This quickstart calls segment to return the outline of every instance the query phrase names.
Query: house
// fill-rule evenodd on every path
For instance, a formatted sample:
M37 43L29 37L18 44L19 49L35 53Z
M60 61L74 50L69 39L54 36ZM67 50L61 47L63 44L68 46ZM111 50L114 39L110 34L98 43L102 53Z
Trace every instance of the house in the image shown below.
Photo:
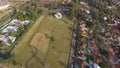
M107 17L104 16L103 19L105 21L107 21Z
M86 5L86 3L81 1L80 4L82 5Z
M5 33L8 32L13 32L17 31L18 27L14 26L7 26L6 28L1 31Z
M61 19L62 18L62 14L61 13L57 13L54 15L57 19Z
M9 39L4 36L6 35L0 35L0 42L2 42L6 45L11 45L7 42L8 40Z
M21 21L16 19L14 19L8 24L11 25L16 25L20 24Z
M2 10L8 8L10 6L8 2L8 0L0 0L0 10Z
M15 43L16 37L11 36L7 36L3 35L0 34L0 42L3 42L4 44L9 46L10 44L9 45L8 40L11 40L12 44L14 41Z
M23 25L27 25L31 22L27 20L23 21L19 23Z
M3 41L5 37L4 35L0 35L0 41Z
M9 40L10 39L12 43L15 42L16 38L17 37L9 36Z
M86 13L89 14L90 14L90 11L89 10L85 10Z

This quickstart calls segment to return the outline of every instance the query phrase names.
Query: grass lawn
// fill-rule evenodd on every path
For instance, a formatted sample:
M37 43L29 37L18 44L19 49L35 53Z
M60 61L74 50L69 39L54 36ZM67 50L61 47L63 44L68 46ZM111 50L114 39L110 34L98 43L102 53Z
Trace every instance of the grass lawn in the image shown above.
M32 49L26 45L28 45L28 44L35 32L38 28L40 24L40 22L44 16L41 16L37 21L31 28L30 30L29 28L29 30L26 34L21 40L18 44L16 48L14 49L15 57L14 57L16 61L18 61L20 63L25 64L25 61L27 61L27 58L32 55L31 51L32 53Z
M57 19L51 16L45 15L44 19L43 17L38 20L29 30L24 37L23 37L14 50L15 55L14 58L16 61L18 63L25 68L26 68L25 65L26 61L36 52L33 48L28 46L29 45L33 46L33 47L37 48L37 53L32 59L31 58L27 64L29 68L66 68L68 59L69 50L72 32L70 32L72 31L68 28L72 25L68 24L69 23L71 22L66 19L64 19L64 21L66 20L68 21L67 25L66 23L59 19ZM51 40L51 38L54 38L54 40Z
M3 14L3 11L0 11L0 16L4 15Z

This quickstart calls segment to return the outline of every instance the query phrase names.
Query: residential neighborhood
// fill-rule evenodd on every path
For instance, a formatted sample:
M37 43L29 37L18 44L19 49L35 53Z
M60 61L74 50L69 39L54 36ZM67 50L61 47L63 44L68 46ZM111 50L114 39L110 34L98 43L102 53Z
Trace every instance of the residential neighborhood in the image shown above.
M120 1L118 0L0 0L0 68L120 68L120 8Z

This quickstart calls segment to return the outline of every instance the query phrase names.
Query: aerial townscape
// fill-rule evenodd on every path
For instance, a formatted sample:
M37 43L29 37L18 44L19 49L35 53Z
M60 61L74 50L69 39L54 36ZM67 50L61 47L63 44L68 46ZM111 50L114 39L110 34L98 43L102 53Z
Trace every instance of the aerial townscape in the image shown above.
M0 68L120 68L120 0L0 0Z

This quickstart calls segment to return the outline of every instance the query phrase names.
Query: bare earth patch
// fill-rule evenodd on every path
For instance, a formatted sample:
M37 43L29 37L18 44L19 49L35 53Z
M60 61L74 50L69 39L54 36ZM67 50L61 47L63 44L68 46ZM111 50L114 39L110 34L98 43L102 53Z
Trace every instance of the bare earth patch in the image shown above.
M49 39L46 38L44 34L36 33L33 38L30 44L30 45L35 46L38 50L38 54L40 59L44 60L45 57L48 49L49 47Z
M30 44L33 45L37 46L42 44L45 39L45 36L42 34L37 33L33 38Z

